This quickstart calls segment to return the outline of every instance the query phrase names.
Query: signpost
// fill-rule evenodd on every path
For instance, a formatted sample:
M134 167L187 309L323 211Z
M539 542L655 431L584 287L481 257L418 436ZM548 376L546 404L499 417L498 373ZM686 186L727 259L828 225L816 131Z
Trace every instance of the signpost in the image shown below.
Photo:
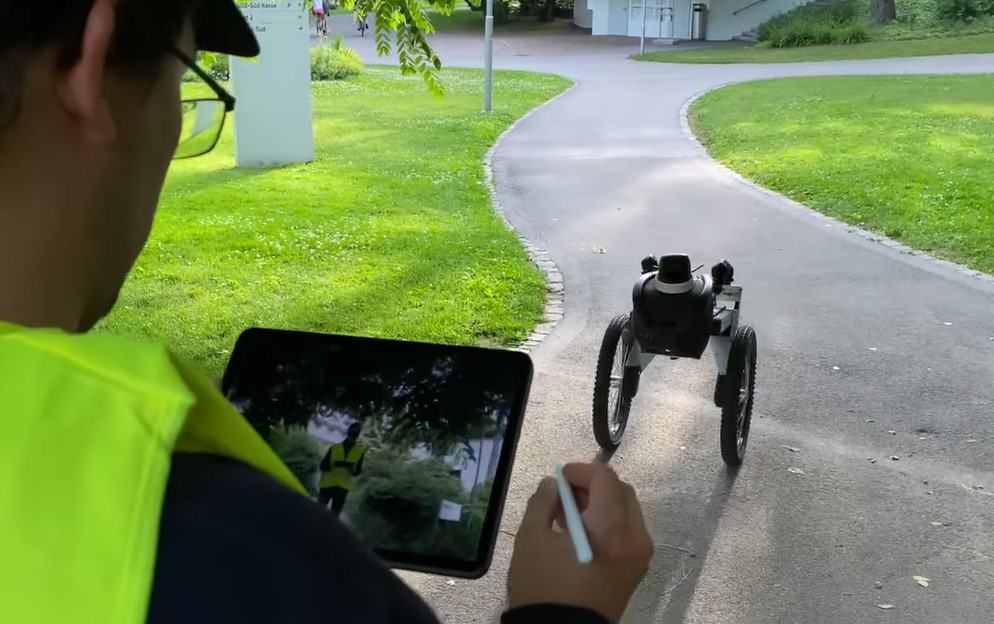
M443 500L440 505L438 517L440 520L450 522L461 522L463 506L459 504L448 500Z
M640 42L640 54L645 54L645 39L646 31L647 9L647 2L650 0L642 0L642 24Z
M259 58L247 60L232 58L231 63L231 77L237 102L235 113L235 148L238 167L249 168L269 167L313 161L314 149L309 51L310 47L308 14L305 10L305 0L280 0L254 1L239 5L260 43L262 51Z
M484 63L485 67L484 102L484 113L492 113L493 62L493 30L494 26L493 7L493 0L486 0L485 33L485 56Z

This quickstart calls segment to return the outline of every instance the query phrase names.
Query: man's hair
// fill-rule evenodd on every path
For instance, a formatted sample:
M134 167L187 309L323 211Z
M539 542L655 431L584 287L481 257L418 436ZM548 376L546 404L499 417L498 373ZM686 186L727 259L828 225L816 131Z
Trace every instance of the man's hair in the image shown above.
M0 0L0 130L16 121L20 110L24 63L34 52L55 46L60 64L67 66L77 60L81 50L82 35L95 0ZM119 0L116 4L116 27L109 58L114 64L145 71L156 67L164 54L176 43L185 19L200 5L200 0Z

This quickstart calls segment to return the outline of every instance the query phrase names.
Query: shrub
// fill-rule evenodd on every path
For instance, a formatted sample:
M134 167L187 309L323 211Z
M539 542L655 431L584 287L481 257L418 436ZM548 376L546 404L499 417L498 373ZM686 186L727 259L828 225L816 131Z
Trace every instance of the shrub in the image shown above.
M969 22L985 14L985 10L989 10L991 5L987 2L982 3L978 0L938 0L936 7L936 15L941 19L950 21Z
M269 437L269 443L277 454L284 462L290 470L301 482L312 496L317 495L318 486L319 466L322 456L321 449L317 442L310 436L304 427L280 425L271 429Z
M204 65L210 75L217 80L222 81L228 81L230 77L230 61L228 55L220 54L208 54L204 56Z
M837 28L834 33L833 43L840 44L855 44L865 42L869 40L869 34L865 26L861 24L855 23L850 25Z
M230 72L229 57L226 55L210 53L205 53L200 56L199 61L200 65L214 78L219 81L224 82L230 80ZM197 82L201 80L196 74L188 70L182 77L182 82Z
M811 46L812 45L822 45L832 43L834 39L834 28L828 24L817 23L794 22L772 31L769 35L768 42L770 46L778 48Z
M361 74L364 70L364 64L358 53L353 49L343 45L343 39L340 34L333 43L327 46L318 47L311 50L311 77L313 81L342 80Z
M775 17L760 25L757 31L757 36L760 41L770 41L774 47L796 47L794 46L778 46L772 43L774 35L779 35L782 40L786 33L793 33L792 37L804 38L815 35L815 26L833 28L855 24L860 15L856 2L852 0L847 0L836 4L822 5L809 4L799 7ZM809 43L804 45L815 45Z

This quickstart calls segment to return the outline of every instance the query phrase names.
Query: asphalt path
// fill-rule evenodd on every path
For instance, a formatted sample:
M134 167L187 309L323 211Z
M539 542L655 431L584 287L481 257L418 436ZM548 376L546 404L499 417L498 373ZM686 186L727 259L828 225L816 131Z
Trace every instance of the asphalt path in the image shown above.
M685 251L699 264L730 258L744 291L744 322L755 326L760 341L757 397L747 462L735 476L725 471L718 450L719 412L710 401L715 372L711 361L657 361L645 374L628 431L612 465L638 489L657 548L653 566L627 612L625 622L761 623L778 622L990 622L994 573L994 281L879 241L745 182L709 158L681 121L688 100L724 83L800 75L968 73L994 72L994 55L771 65L671 65L628 61L638 41L621 38L595 38L563 28L556 33L497 35L496 67L556 72L576 80L575 88L527 117L499 142L493 161L499 203L514 227L551 256L565 276L565 317L534 353L537 374L492 571L479 582L404 575L447 622L490 622L499 615L513 534L536 482L562 460L593 458L598 451L589 426L593 375L599 343L610 317L627 311L642 255ZM442 59L450 65L480 66L481 37L461 33L434 37ZM347 41L372 61L371 41L350 35ZM912 576L928 577L929 587L921 587Z

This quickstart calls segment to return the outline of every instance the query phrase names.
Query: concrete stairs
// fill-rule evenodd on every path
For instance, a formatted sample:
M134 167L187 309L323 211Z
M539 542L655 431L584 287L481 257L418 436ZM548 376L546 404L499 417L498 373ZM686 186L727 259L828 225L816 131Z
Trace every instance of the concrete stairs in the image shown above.
M758 35L757 31L758 27L744 32L739 35L732 37L733 41L737 41L750 43L754 43L758 42Z

